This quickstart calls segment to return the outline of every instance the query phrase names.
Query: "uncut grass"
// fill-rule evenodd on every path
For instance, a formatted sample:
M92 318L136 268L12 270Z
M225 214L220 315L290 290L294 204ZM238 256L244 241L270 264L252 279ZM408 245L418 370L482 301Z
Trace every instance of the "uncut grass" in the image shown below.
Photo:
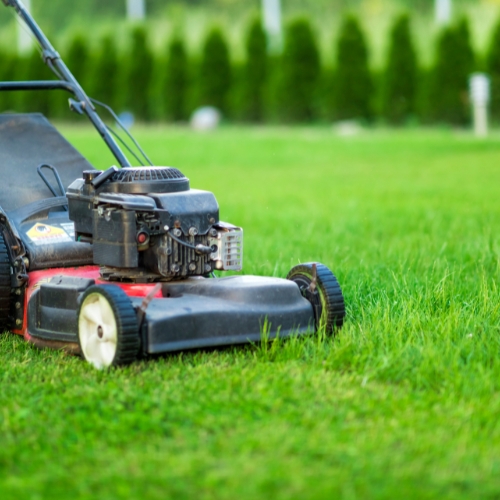
M177 166L191 179L191 186L214 191L221 207L221 217L245 228L245 274L284 276L295 263L318 260L333 268L343 287L348 308L346 325L335 340L319 336L244 347L167 356L106 372L97 372L79 360L57 352L37 351L11 335L0 338L0 492L3 497L77 497L128 498L141 495L146 498L246 498L265 497L284 498L469 498L472 494L494 499L500 487L500 471L498 290L499 208L497 189L500 180L498 136L484 142L454 131L373 132L341 139L325 128L271 129L225 128L211 134L194 134L183 128L138 128L137 135L156 163ZM106 168L112 162L88 129L67 128L67 135L97 167Z

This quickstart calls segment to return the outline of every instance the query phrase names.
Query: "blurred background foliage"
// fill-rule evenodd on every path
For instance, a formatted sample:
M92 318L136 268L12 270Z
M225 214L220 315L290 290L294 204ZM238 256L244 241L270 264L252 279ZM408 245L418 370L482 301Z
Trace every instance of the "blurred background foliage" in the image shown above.
M472 71L486 71L491 75L493 88L492 116L500 122L500 0L453 0L453 22L447 27L438 26L434 20L434 0L282 0L284 23L284 49L281 55L267 54L265 35L259 27L260 0L147 0L147 19L139 24L125 20L125 0L96 1L33 0L33 14L83 85L93 97L107 102L119 111L131 110L140 121L185 121L197 106L214 105L221 109L227 121L300 123L355 119L366 123L467 125L470 117L466 83ZM19 55L15 52L16 22L10 9L0 7L0 80L52 78L37 54ZM72 119L60 94L27 93L0 95L0 110L39 110L55 118Z

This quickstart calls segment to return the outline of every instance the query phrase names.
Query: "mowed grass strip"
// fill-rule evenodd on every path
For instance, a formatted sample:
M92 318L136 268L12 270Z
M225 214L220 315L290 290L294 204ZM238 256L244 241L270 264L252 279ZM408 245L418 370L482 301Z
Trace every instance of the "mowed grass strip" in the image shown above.
M500 489L500 407L499 318L500 137L478 141L465 133L449 131L373 131L342 139L326 128L225 128L210 134L194 134L185 128L137 128L137 136L156 164L177 166L190 178L192 187L211 190L218 196L222 219L245 227L245 274L284 276L295 263L319 260L333 269L343 287L348 308L347 323L336 339L320 336L221 350L171 355L100 373L76 358L58 352L38 351L11 335L0 337L0 497L7 498L91 498L199 498L203 499L266 498L496 498ZM90 129L70 127L65 134L100 169L113 163Z

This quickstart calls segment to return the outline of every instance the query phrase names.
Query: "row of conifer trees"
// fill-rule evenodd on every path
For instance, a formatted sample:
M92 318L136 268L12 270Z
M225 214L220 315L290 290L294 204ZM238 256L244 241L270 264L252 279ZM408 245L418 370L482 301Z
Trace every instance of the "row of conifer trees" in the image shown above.
M285 122L292 123L355 119L369 122L374 120L399 125L411 122L432 123L466 124L470 114L467 89L469 75L478 68L490 74L492 83L492 116L500 121L500 22L493 33L486 58L478 58L472 49L467 19L463 18L442 31L436 41L434 61L431 67L422 67L411 34L411 20L406 14L396 18L389 34L387 58L383 68L375 71L370 66L368 44L358 19L351 15L344 18L336 42L336 60L330 62L321 58L313 27L307 18L295 18L287 26L282 54L278 56L268 55L266 37L259 20L254 20L249 27L245 40L246 58L241 64L232 61L229 47L223 32L216 27L207 34L200 57L189 57L183 39L177 35L169 41L163 53L155 53L150 48L146 27L137 26L132 30L127 51L120 51L114 37L107 36L100 40L98 51L90 51L88 41L78 34L62 54L67 64L91 96L108 104L118 111L129 110L141 121L185 121L197 106L211 105L220 109L227 120L255 122ZM55 91L48 93L33 92L0 94L0 110L40 111L51 117L65 119L71 117L64 96ZM4 50L0 55L0 80L49 79L52 73L42 64L38 51L23 59Z

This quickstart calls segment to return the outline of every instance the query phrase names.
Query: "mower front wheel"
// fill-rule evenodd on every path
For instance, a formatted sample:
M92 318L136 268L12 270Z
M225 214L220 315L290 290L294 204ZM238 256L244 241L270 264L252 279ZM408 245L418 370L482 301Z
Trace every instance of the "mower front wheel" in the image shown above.
M287 275L287 279L296 283L304 297L312 304L314 311L317 330L324 327L327 334L335 333L335 330L342 327L346 313L343 295L339 284L335 276L328 267L320 263L305 263L293 267Z
M78 341L84 358L98 369L129 364L138 358L140 347L140 338L137 317L131 301L122 289L115 285L99 285L89 287L83 295L78 312Z

